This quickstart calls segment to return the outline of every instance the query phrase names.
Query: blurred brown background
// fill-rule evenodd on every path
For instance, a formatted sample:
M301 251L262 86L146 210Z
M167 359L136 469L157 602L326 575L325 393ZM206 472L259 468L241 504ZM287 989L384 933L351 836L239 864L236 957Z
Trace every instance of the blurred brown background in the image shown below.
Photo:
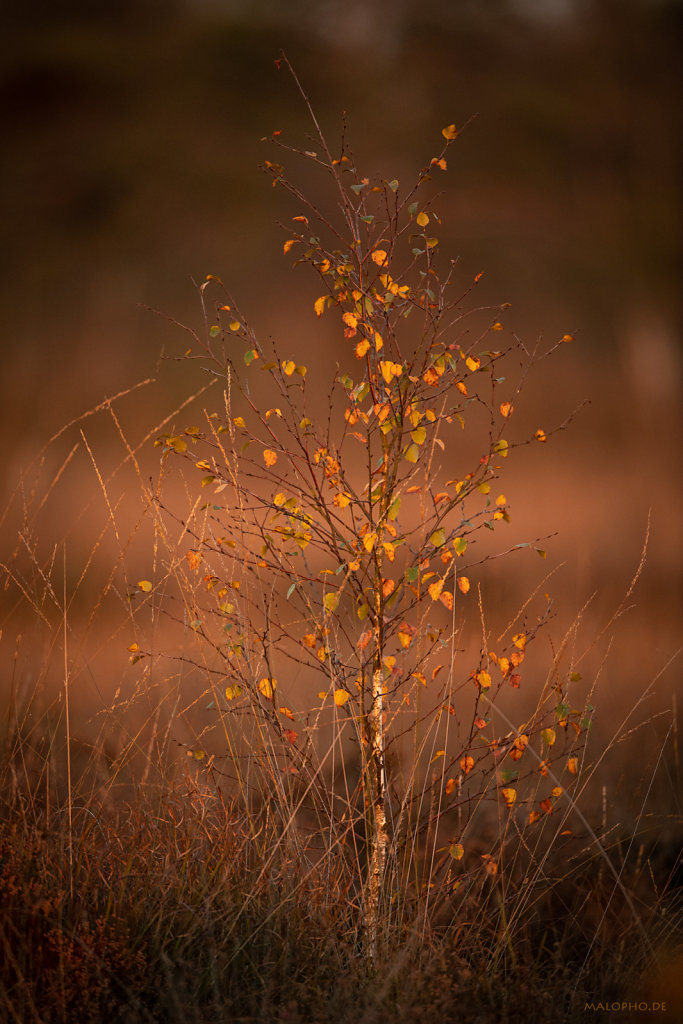
M570 429L543 451L524 452L506 487L522 537L561 531L549 549L551 562L568 561L558 584L570 616L596 588L596 633L623 595L640 556L648 510L653 509L650 554L610 692L634 694L658 672L680 643L681 241L681 47L683 7L678 0L316 0L121 0L3 5L0 81L4 155L0 171L3 344L0 395L7 494L14 488L19 470L55 431L85 409L156 371L160 352L180 354L186 341L172 326L141 308L145 303L198 327L201 314L193 281L220 274L260 332L307 348L323 328L311 314L316 284L282 257L282 221L294 211L257 167L270 153L260 139L276 129L297 145L310 127L291 80L273 64L282 46L295 66L331 141L338 140L346 110L349 135L360 167L407 181L438 148L444 124L471 122L449 155L449 171L440 178L441 250L460 259L465 281L484 270L483 299L513 303L505 324L529 341L577 335L527 395L530 422L548 427L589 399ZM188 381L162 369L159 384L135 407L143 430L182 396ZM75 480L65 507L79 507L94 479L85 474ZM676 664L661 682L665 705L679 684Z

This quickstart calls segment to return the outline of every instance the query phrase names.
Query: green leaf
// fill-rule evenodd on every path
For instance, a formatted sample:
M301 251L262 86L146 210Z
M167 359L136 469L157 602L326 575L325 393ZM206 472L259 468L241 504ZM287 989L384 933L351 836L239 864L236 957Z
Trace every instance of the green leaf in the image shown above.
M244 353L244 363L248 366L252 363L257 354L255 350L251 349Z
M221 327L218 325L212 325L209 331L209 335L213 338L217 336L221 333Z
M405 577L407 582L412 583L416 582L419 574L419 570L417 566L413 566L405 569Z

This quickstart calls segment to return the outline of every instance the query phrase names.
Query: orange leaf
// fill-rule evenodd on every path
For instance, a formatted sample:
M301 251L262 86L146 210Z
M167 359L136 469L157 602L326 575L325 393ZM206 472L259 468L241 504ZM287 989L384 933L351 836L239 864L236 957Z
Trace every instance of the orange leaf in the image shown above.
M445 788L445 792L447 796L450 796L456 788L457 784L455 778L449 778L446 783Z
M186 559L191 570L196 571L198 568L202 560L202 556L198 551L191 550L186 553Z
M453 596L450 592L444 591L440 596L440 600L449 611L452 611L453 607Z
M467 775L474 767L475 762L473 757L469 755L463 757L460 761L460 766L464 774Z
M514 407L512 403L508 401L506 401L500 404L500 411L503 417L508 417L513 413Z
M265 462L268 467L271 467L276 464L277 460L277 453L269 449L265 449L263 453L263 457Z
M461 575L457 577L457 583L458 587L463 594L467 594L470 589L470 583L469 579L465 576Z
M380 249L376 249L371 255L371 259L379 266L386 266L387 262L387 251Z

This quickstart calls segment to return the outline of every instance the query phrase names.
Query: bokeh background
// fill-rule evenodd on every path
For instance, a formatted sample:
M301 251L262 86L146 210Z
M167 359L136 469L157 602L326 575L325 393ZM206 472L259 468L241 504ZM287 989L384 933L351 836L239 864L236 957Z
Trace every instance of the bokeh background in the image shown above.
M506 489L521 537L559 533L549 546L549 566L566 563L552 585L570 620L592 593L591 622L597 635L624 595L640 557L650 509L651 529L647 565L617 631L606 701L630 707L658 672L656 705L650 700L641 717L663 711L646 729L658 753L680 678L680 662L664 668L680 643L681 601L681 52L683 8L679 0L306 0L72 0L65 2L3 5L0 82L4 156L0 168L2 359L0 390L5 505L25 467L59 428L102 400L149 376L158 380L125 404L126 423L138 437L179 401L193 382L159 356L183 353L187 339L146 305L198 328L203 323L195 284L208 273L221 275L259 333L311 354L322 369L344 353L337 338L311 314L317 284L283 258L281 221L296 212L258 167L271 153L261 139L276 129L295 144L303 143L311 125L290 78L273 63L284 47L331 141L340 138L344 113L358 166L406 181L438 150L444 124L467 125L440 180L441 250L457 258L465 281L484 270L481 300L512 303L505 325L532 345L541 334L548 344L570 331L576 337L526 392L528 422L548 428L588 399L568 430L542 451L525 450ZM86 458L83 471L66 472L40 538L49 552L98 488ZM524 592L541 571L535 564L502 577L496 591ZM19 613L11 600L4 621L4 655L11 658ZM106 461L107 431L92 422L101 458Z

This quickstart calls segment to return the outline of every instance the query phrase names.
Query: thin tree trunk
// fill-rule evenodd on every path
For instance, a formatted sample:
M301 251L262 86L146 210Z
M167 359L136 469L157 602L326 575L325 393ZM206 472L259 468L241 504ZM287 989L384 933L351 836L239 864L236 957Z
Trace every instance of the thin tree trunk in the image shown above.
M376 959L380 908L384 877L387 845L388 841L385 804L386 787L384 756L383 707L383 672L381 658L377 655L377 665L373 673L371 710L368 717L369 747L368 753L369 805L367 809L370 850L366 898L366 923L369 954L372 960Z

